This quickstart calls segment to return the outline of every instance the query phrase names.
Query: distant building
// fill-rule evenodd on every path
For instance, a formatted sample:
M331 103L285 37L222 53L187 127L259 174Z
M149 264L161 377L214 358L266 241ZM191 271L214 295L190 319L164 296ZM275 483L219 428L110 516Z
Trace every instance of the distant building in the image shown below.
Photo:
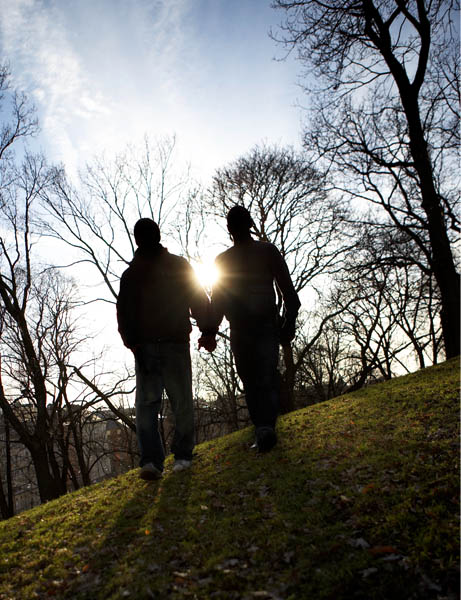
M84 461L84 467L88 473L90 482L94 483L134 468L138 464L136 436L133 431L116 419L110 410L89 410L83 411L76 409L73 415L65 415L63 426L64 435L70 426L71 417L75 419L74 425L78 431L81 449ZM37 482L31 456L27 448L21 443L12 427L7 430L3 413L0 413L0 477L5 495L7 495L7 470L9 461L10 467L15 514L40 504ZM70 472L68 476L67 489L70 491L83 484L83 475L73 436L68 436L71 441L68 451L68 456L74 477L77 481L76 487ZM34 411L32 405L21 405L15 409L20 410L24 421L34 418ZM125 413L134 420L133 409L128 409Z

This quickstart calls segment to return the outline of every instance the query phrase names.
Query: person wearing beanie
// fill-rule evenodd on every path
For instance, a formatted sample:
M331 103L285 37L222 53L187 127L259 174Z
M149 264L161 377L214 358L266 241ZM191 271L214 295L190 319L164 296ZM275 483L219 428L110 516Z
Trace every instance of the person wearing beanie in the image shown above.
M224 315L229 322L231 346L238 374L243 384L247 406L255 429L257 449L262 452L270 450L277 442L275 427L279 409L279 394L278 371L279 344L286 345L294 339L296 318L300 307L300 302L292 282L288 268L280 252L273 244L254 240L250 232L254 225L250 214L244 206L234 206L227 214L227 226L234 245L217 257L215 263L221 276L212 291L212 310L214 318L214 326L218 328ZM278 313L274 283L283 299L283 318ZM203 347L213 350L213 337L204 339Z
M137 247L132 261L121 277L117 306L118 329L124 344L134 353L136 377L136 423L138 443L140 452L140 477L147 480L158 479L162 476L165 454L158 426L158 422L162 393L165 388L175 419L175 430L172 449L175 459L173 470L180 471L191 466L194 443L194 428L191 361L189 343L189 336L192 329L190 317L195 318L203 336L210 336L216 329L210 328L210 302L205 292L199 284L188 261L167 251L160 243L160 229L152 219L142 218L135 223L134 236Z

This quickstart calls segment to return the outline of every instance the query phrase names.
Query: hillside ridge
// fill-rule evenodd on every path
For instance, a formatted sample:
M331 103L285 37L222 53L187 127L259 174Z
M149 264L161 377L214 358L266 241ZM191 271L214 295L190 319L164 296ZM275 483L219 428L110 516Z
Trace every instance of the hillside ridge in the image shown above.
M439 365L281 416L278 426L279 444L272 452L262 456L249 449L252 439L251 427L198 445L192 470L173 474L169 460L164 478L156 484L140 481L136 470L70 494L0 523L0 600L50 597L79 599L164 598L268 598L284 600L303 598L456 598L459 587L458 529L459 501L458 482L459 442L459 359Z

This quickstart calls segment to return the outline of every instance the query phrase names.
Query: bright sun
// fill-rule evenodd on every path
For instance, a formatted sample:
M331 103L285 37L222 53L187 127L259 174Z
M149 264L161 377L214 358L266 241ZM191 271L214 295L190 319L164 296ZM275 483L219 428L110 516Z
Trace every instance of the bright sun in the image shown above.
M217 268L213 262L201 262L194 265L194 269L199 282L205 289L209 290L217 280L219 275Z

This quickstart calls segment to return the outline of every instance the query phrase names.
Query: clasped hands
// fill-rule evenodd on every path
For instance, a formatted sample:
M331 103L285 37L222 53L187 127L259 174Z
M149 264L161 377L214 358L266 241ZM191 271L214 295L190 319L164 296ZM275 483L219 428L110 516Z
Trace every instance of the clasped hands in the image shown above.
M217 344L216 340L216 336L213 334L204 334L199 338L198 343L198 349L204 348L206 350L211 353L212 352L216 349Z

